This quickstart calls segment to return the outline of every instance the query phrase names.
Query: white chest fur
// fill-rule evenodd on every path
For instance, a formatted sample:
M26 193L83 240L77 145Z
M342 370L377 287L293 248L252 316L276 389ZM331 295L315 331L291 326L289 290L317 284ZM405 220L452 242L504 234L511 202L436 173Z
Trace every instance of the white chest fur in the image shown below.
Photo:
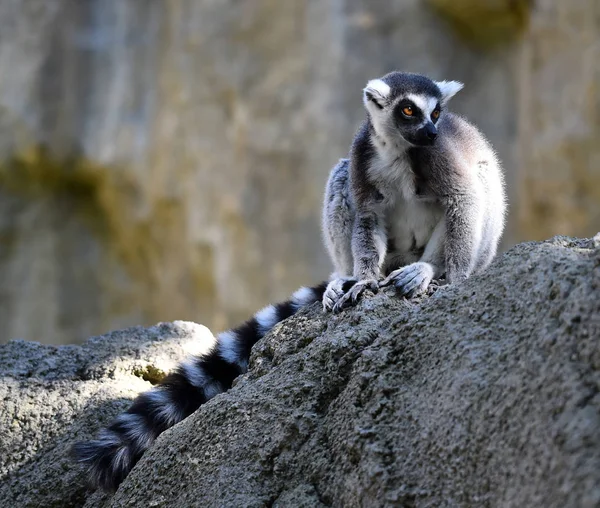
M418 197L416 193L415 180L408 158L404 155L385 152L374 158L369 169L369 177L377 186L384 199L382 205L385 216L386 227L389 239L393 239L396 251L407 252L415 248L424 248L431 236L435 227L443 216L443 207L436 202Z
M393 149L389 149L389 145L385 145L377 146L377 141L376 144L378 153L372 160L368 172L370 180L374 182L384 197L384 201L387 206L393 205L397 199L398 194L401 194L404 198L409 199L415 195L415 180L414 175L411 169L409 160L405 153Z
M396 251L403 252L407 252L415 248L419 249L425 247L431 236L435 227L442 218L443 214L442 206L434 202L421 200L414 196L410 199L406 199L400 194L395 204L387 210L386 219L388 238L393 239Z

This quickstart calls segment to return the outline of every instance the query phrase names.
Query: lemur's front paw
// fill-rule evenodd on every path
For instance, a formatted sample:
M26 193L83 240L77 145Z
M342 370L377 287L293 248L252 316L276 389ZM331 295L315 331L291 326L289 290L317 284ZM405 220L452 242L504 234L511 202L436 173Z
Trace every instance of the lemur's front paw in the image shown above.
M344 295L351 288L357 283L357 280L352 278L339 278L331 281L328 285L323 296L323 309L325 312L332 311L337 303Z
M400 295L409 298L424 293L427 289L433 278L434 274L434 270L431 264L423 262L416 262L394 271L389 274L384 280L379 283L380 288L393 284L397 289Z
M365 290L369 290L376 294L379 289L378 282L373 279L367 279L356 282L342 295L337 300L334 304L332 310L335 313L339 313L345 308L354 305Z

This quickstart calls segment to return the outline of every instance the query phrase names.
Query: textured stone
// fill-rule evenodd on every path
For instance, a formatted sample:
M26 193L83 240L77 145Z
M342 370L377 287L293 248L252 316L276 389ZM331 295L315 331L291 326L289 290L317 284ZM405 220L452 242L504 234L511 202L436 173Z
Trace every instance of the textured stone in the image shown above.
M177 322L161 324L147 329L137 327L90 339L82 346L49 346L23 341L13 341L0 347L0 506L29 507L67 507L82 506L86 497L86 487L81 473L70 460L69 450L75 440L88 438L106 425L118 413L126 409L134 395L150 388L152 383L189 353L202 350L212 342L212 336L206 327L192 323Z
M143 367L163 357L173 341L151 339L173 337L182 345L197 333L207 333L191 324L162 325L148 330L134 329L94 339L81 347L46 347L19 342L0 347L4 394L0 415L10 445L3 444L0 504L8 506L82 506L92 507L163 506L437 506L591 507L600 504L600 344L600 234L590 241L559 237L546 242L520 244L498 259L485 273L456 286L438 289L432 296L408 302L383 293L363 300L358 307L335 316L323 315L317 304L278 326L254 347L249 373L239 378L234 388L210 401L186 420L163 434L137 465L113 497L85 493L80 474L64 457L70 442L88 437L121 409L142 383L129 387L126 380L135 379L131 362Z

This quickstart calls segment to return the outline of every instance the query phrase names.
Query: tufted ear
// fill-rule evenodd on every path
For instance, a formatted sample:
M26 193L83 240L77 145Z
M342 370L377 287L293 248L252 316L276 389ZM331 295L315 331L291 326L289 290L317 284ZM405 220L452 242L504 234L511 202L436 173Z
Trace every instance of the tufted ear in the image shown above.
M440 81L435 83L441 91L442 97L442 104L446 104L452 97L464 87L463 83L456 81Z
M385 82L380 79L374 79L369 81L363 91L364 92L363 99L365 107L369 108L369 104L373 104L377 109L383 109L390 91L390 87Z

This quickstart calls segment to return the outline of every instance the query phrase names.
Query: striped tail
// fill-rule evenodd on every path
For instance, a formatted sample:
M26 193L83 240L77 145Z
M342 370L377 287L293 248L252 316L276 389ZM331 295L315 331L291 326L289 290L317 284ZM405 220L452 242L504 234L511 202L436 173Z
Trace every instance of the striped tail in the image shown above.
M114 491L127 475L143 454L152 444L158 435L195 412L199 406L218 394L230 388L234 379L247 371L252 346L278 323L296 313L301 307L321 300L327 286L327 282L312 288L302 287L286 302L267 306L239 327L220 333L213 348L205 355L192 357L182 363L158 385L149 391L138 396L128 410L119 416L105 429L100 432L96 440L76 443L73 448L75 459L85 467L91 484L108 491Z

